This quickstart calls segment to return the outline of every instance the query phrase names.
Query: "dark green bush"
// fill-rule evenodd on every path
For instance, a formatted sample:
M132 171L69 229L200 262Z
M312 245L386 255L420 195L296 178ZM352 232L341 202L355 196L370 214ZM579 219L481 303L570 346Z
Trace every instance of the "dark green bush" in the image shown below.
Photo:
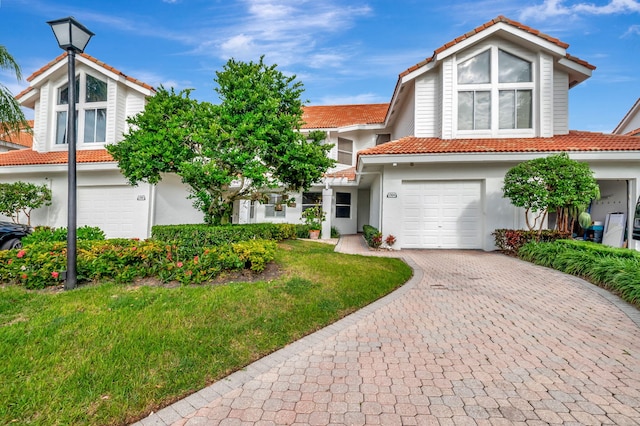
M229 225L213 226L204 224L186 225L157 225L152 228L152 238L166 242L177 247L182 256L191 257L198 254L205 247L210 247L255 239L259 239L279 241L296 238L299 225L286 224L261 223L257 224Z
M570 240L559 240L552 242L541 242L531 241L520 248L518 256L524 260L584 278L593 283L617 293L628 302L640 306L640 253L633 250L610 247L590 242Z
M339 231L336 227L332 226L331 229L331 238L340 238L340 234L341 235Z
M381 247L382 241L382 233L376 228L370 225L363 225L363 231L364 237L370 247L377 248Z
M297 224L295 225L296 229L296 234L297 238L305 239L309 238L309 232L311 229L310 225L304 224Z
M517 255L521 247L530 241L550 242L560 239L566 239L570 237L570 233L565 233L555 230L530 231L526 230L500 229L496 229L492 234L494 237L495 244L499 250L507 254L513 255Z
M24 246L36 243L47 242L64 242L67 238L67 228L63 227L59 228L54 228L43 226L39 227L36 227L32 233L21 240ZM77 240L89 240L96 241L105 240L105 233L98 227L82 226L84 227L77 228L76 233Z

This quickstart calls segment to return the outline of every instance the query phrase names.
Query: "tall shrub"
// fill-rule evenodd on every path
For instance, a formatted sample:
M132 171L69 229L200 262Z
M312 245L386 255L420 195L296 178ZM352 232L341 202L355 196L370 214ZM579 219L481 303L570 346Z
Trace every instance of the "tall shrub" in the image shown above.
M570 232L575 218L584 211L591 201L600 197L599 187L588 164L569 159L567 152L527 161L521 163L509 170L505 176L503 188L504 197L510 199L512 204L525 209L525 220L529 230L542 229L549 211L555 211L557 215L557 229L562 232ZM530 219L531 214L535 215L532 223Z

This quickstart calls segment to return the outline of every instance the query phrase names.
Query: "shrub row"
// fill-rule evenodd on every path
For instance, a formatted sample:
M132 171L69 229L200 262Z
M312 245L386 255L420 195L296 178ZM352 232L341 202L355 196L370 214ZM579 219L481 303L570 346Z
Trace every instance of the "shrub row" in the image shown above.
M203 247L210 247L249 240L258 239L281 241L287 239L295 239L298 234L298 227L301 225L287 224L260 223L255 224L211 226L203 224L185 225L157 225L152 227L152 238L177 246L182 256L192 257L198 254Z
M376 228L370 225L363 225L363 231L364 237L370 247L377 248L381 247L382 241L382 233Z
M579 276L595 284L617 293L628 302L640 306L640 253L632 250L610 247L590 242L570 240L558 240L553 242L539 242L531 241L520 248L518 256L524 260L544 266L553 268L569 274Z
M183 284L200 283L212 280L224 271L250 269L256 272L262 271L267 263L275 258L276 242L271 240L255 240L226 244L208 248L200 248L197 254L185 257L177 246L154 240L141 241L122 239L112 239L103 241L78 240L77 272L79 281L89 281L103 279L112 279L118 282L130 282L137 278L155 277L164 282L177 281ZM18 284L30 289L37 289L57 285L63 277L61 272L66 269L66 244L62 242L45 242L32 244L21 249L0 251L0 279L3 283Z
M22 239L22 244L27 245L45 242L64 242L67 238L67 228L63 227L59 228L53 228L44 226L40 226L35 228L33 232ZM105 240L105 233L98 227L83 226L76 229L76 238L79 240Z
M492 234L494 237L495 244L501 252L511 255L517 255L521 247L530 241L549 242L561 239L566 239L572 236L568 233L564 233L556 230L542 230L542 232L525 230L501 229L496 229Z

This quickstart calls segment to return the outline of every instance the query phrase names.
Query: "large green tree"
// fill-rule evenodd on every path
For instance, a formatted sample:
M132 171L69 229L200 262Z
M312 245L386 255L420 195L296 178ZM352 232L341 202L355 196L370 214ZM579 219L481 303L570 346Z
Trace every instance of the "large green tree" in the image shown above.
M25 117L16 99L7 87L0 83L0 136L18 132L22 129L29 128ZM9 53L5 46L0 45L0 69L7 70L13 73L19 81L22 77L19 65Z
M230 59L216 75L217 92L221 102L217 105L192 99L189 90L178 92L162 88L150 99L143 112L129 119L131 129L120 143L107 147L132 185L142 182L158 183L165 173L176 173L189 186L194 205L205 213L205 220L210 223L226 222L231 214L233 201L240 199L261 199L261 194L278 186L288 193L304 190L319 180L334 161L326 156L332 145L323 143L324 133L315 131L310 135L301 134L303 85L292 76L286 76L273 65L264 64L262 57L259 62L241 62Z
M567 232L571 231L572 225L571 218L575 219L592 201L600 197L599 187L588 164L570 159L567 152L547 157L535 159L523 162L509 170L505 175L503 189L504 197L510 199L514 206L525 208L526 223L531 231L537 227L541 230L549 211L557 211L557 227L560 231ZM530 220L531 212L535 218Z

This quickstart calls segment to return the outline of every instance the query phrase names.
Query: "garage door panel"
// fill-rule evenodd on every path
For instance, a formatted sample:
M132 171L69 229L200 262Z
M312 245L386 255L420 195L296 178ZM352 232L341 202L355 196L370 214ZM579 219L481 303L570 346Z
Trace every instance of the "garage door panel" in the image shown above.
M78 211L77 222L78 226L97 226L104 231L108 238L120 238L146 237L148 218L148 202L137 198L142 189L126 186L91 186L89 187L79 187L77 193Z
M403 182L403 247L412 248L481 248L481 241L480 234L482 225L481 200L481 181L423 181L421 182ZM415 226L418 221L421 226Z

